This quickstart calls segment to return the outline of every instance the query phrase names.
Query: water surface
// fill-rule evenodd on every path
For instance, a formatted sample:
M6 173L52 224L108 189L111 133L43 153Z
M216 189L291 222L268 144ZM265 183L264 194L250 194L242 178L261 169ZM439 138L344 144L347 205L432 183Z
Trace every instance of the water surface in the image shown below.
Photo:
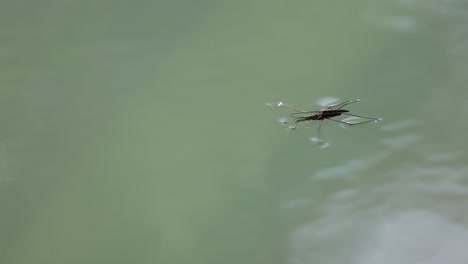
M3 1L0 5L0 25L4 39L0 45L0 117L3 125L0 131L0 263L360 263L464 263L468 241L466 199L468 195L466 144L468 101L465 87L467 63L467 5L459 1L329 1L206 1L50 1L33 2L27 1ZM325 97L362 100L349 108L353 113L385 119L381 122L348 128L324 122L323 132L330 147L321 148L308 140L316 135L315 123L290 131L276 121L289 111L265 107L265 102L285 101L303 109L317 109L316 100Z

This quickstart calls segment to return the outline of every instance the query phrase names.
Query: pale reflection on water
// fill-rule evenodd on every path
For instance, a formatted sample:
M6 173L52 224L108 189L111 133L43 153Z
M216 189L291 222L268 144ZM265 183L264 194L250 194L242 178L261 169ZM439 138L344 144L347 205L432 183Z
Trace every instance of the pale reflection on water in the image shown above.
M451 263L463 264L468 258L468 231L465 227L454 222L436 212L424 210L401 210L384 215L362 216L351 213L344 217L340 215L330 215L330 218L325 218L315 223L300 227L292 234L293 248L295 257L291 259L291 263L317 263L390 264L434 264ZM341 221L335 221L339 216L343 217ZM323 254L324 250L328 254Z
M465 263L468 258L468 231L465 226L460 225L443 216L431 211L422 211L417 210L398 212L386 217L369 226L369 232L364 238L361 249L357 253L355 263L366 264L372 264L377 263L384 264L403 263L422 264Z
M316 191L326 187L328 182L340 182L339 186L328 190L324 189L320 201L297 199L285 202L281 207L281 212L285 214L294 214L301 211L313 210L320 214L317 218L294 229L291 234L291 263L354 263L358 264L391 263L413 264L418 263L447 263L452 264L461 263L468 258L467 248L468 244L468 230L465 225L466 212L462 210L468 197L468 186L465 182L468 166L454 167L447 165L448 161L462 163L465 156L459 153L438 153L421 146L416 146L417 141L412 144L399 143L397 147L381 153L343 162L343 165L319 170L311 175L311 186L315 186ZM414 151L419 161L402 161L396 164L393 160L399 155ZM383 169L389 161L393 167Z

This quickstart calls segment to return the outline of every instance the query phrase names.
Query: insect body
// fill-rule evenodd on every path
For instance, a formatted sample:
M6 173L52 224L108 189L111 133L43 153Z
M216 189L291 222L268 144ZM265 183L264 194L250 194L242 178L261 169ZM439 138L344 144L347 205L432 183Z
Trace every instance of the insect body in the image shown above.
M308 115L301 117L299 117L295 120L299 122L303 121L320 120L329 119L333 117L340 116L341 114L349 112L349 110L341 109L324 109L322 110L315 112L317 113L312 113Z

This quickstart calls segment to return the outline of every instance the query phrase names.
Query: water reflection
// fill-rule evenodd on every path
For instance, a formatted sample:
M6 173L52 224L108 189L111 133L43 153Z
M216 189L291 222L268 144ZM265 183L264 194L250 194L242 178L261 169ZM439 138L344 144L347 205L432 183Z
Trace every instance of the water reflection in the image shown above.
M436 28L431 28L436 22L440 22L445 19L459 19L466 20L467 11L465 2L456 0L408 0L396 1L374 0L368 0L363 13L364 18L374 24L382 26L400 32L409 32L414 33L431 32Z
M468 187L465 183L467 166L454 167L445 165L448 160L461 162L462 156L445 153L434 156L433 151L418 147L413 156L423 158L418 162L404 157L412 152L411 147L402 145L398 148L359 159L346 161L341 165L320 170L311 175L313 190L321 193L315 202L297 198L282 205L283 213L292 214L309 210L316 212L317 217L302 225L297 226L291 233L292 250L291 255L292 263L426 263L462 263L468 256L464 249L468 244L468 231L465 225L466 213L460 210L468 196ZM400 161L396 162L399 155L403 155Z
M432 142L426 134L425 122L416 118L391 122L381 128L381 139L377 142L383 147L378 151L359 151L361 154L342 160L336 159L333 166L325 166L310 173L310 194L284 201L280 206L281 212L289 216L310 211L314 212L308 221L293 228L290 234L291 247L290 260L294 264L311 263L350 263L354 264L389 263L417 264L434 263L461 264L468 256L464 248L468 247L468 232L465 212L461 209L468 198L468 185L466 181L468 166L463 164L467 156L455 148L448 150L439 142Z
M314 180L320 180L343 179L352 179L361 173L364 173L369 167L374 166L378 163L384 161L391 153L387 151L382 151L382 152L358 159L354 159L346 160L344 164L335 166L330 168L325 168L315 173L310 177Z
M368 232L363 239L362 248L356 253L356 261L352 263L369 264L379 263L382 264L405 263L418 264L465 263L468 258L468 252L464 249L468 248L468 230L464 226L457 224L443 216L431 211L418 210L398 212L377 221L371 225Z
M326 141L322 138L315 137L311 137L309 140L313 143L320 147L321 148L326 148L332 145L331 144L331 143Z
M291 263L310 263L311 258L316 263L388 264L419 264L464 263L468 256L466 249L468 245L468 229L433 211L421 210L402 210L386 215L376 215L366 218L351 213L341 220L337 221L331 217L299 228L292 234L293 248L297 254ZM317 248L330 254L317 254ZM332 220L331 224L325 220ZM356 224L349 224L354 220Z

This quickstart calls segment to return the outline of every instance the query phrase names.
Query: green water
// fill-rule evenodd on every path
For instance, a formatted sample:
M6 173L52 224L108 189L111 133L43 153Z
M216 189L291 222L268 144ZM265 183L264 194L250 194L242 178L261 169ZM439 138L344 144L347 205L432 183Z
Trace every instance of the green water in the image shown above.
M362 263L465 263L468 243L468 173L465 135L468 128L467 51L468 5L455 1L300 1L51 1L8 0L0 2L0 121L0 264L34 263ZM347 128L326 121L321 129L330 147L322 148L309 140L318 133L314 122L289 132L277 119L288 115L289 110L272 108L264 104L281 100L303 109L317 110L316 100L328 96L344 99L362 99L348 108L355 114L384 118L382 122Z

